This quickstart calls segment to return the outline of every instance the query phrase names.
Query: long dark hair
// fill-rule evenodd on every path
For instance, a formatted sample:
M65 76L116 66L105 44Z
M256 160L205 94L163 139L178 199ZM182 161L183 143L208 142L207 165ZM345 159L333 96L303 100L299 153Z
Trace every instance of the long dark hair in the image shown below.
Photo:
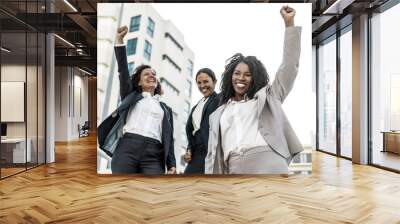
M139 90L139 92L142 92L142 88L139 85L140 80L142 71L145 69L151 68L153 68L149 65L142 64L136 68L131 76L131 81L134 88ZM154 95L158 94L161 95L161 84L158 82L157 81L157 86L154 91ZM153 71L155 72L154 69Z
M246 94L251 99L253 98L257 91L266 86L269 82L269 76L262 62L258 60L255 56L244 56L240 53L237 53L227 60L225 67L225 70L222 75L221 86L221 94L220 105L227 103L229 99L235 96L235 91L232 84L232 77L234 70L239 63L245 63L249 67L252 78L252 82Z

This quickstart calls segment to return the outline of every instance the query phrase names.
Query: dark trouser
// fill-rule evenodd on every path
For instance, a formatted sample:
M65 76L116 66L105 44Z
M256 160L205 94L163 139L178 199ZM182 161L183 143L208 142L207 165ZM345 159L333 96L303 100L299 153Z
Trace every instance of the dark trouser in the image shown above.
M197 131L194 137L194 145L192 149L191 150L192 154L192 158L191 162L189 162L184 172L186 174L204 174L205 160L205 158L207 154L207 142L203 142L203 139L201 138L200 131Z
M204 174L204 170L206 153L200 153L194 152L196 153L192 153L192 159L185 169L184 174ZM201 151L203 151L202 149Z
M111 169L113 174L130 174L134 173L151 174L165 174L164 153L163 148L161 144L158 140L131 133L125 133L118 144L112 158L111 165Z

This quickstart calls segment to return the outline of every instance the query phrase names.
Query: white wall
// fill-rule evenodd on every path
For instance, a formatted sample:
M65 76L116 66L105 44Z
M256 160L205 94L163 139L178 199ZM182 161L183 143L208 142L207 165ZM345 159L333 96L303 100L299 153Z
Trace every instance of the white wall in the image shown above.
M19 109L5 106L1 107L2 112L11 113L16 113L16 109L22 116L22 121L18 122L7 122L7 137L14 138L23 138L28 137L31 151L32 161L36 162L37 157L39 163L44 163L44 153L45 147L44 136L45 132L44 127L45 123L45 119L43 111L44 109L44 75L42 71L42 67L15 63L16 64L3 64L1 67L1 80L5 82L23 82L25 86L17 91L22 95ZM2 98L9 98L8 94L2 87ZM52 152L49 148L47 152ZM26 112L26 120L24 115ZM26 100L25 97L25 90L26 92Z
M6 65L2 65L1 68L1 80L3 81L18 82L22 82L26 83L26 79L25 78L26 74L26 70L30 75L34 69L37 69L35 67L16 64L8 64ZM7 133L8 137L25 137L25 133L26 121L24 122L7 122L8 126L7 127ZM30 102L33 95L28 93L27 95L28 97L27 101ZM31 114L28 114L28 121L34 120L33 119L31 115ZM10 108L1 108L1 110L7 110ZM29 129L33 128L29 124L28 128ZM28 129L28 135L30 133Z
M55 88L55 129L55 141L70 141L79 138L78 125L83 125L85 121L88 121L88 78L81 72L75 68L69 67L56 67ZM82 110L80 114L79 105Z

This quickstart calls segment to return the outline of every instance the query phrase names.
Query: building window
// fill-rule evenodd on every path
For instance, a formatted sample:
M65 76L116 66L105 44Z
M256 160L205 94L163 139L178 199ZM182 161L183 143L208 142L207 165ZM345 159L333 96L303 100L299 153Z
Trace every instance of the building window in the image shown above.
M186 80L186 85L185 92L187 96L191 97L192 86L192 82L190 80Z
M181 72L181 68L167 55L163 54L165 55L162 55L162 59L165 60L176 69L179 73Z
M188 63L188 69L187 67L190 76L192 77L193 73L193 63L189 58Z
M182 45L179 44L171 34L167 32L166 34L165 32L165 37L170 39L174 44L180 51L183 51L183 49Z
M187 101L185 101L185 104L184 111L186 115L189 115L190 111L190 103Z
M186 131L185 126L186 128L186 123L185 121L182 125L183 129L182 127L181 131L182 129L181 134L182 145L185 147L186 147L188 143L187 138Z
M176 124L178 120L178 113L176 113L172 108L173 118L173 123L174 123ZM178 133L179 132L175 131L173 133L173 139L175 143L177 138Z
M152 38L154 35L155 24L153 20L149 17L148 19L147 32Z
M128 66L129 74L132 75L133 74L134 66L134 62L130 62L129 64L128 62Z
M127 55L134 55L136 53L137 39L138 38L133 38L135 39L129 39L127 43Z
M160 80L160 82L163 86L163 88L166 94L164 95L171 95L167 93L172 93L177 96L179 95L179 90L167 80L165 78L161 77Z
M140 26L140 21L141 17L140 15L138 16L132 17L131 19L129 32L134 32L139 30Z
M152 47L151 43L146 40L145 42L144 55L145 58L150 61L151 55Z

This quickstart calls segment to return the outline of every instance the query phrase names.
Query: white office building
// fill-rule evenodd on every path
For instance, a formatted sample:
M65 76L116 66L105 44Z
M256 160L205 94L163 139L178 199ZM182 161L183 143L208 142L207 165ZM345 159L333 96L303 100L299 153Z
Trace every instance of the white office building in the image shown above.
M190 112L192 77L193 70L194 54L189 47L185 43L183 34L176 28L172 22L163 19L152 6L151 4L98 4L98 103L98 124L103 120L117 107L119 98L119 84L116 61L113 52L113 47L115 40L115 35L117 27L127 25L129 30L124 40L127 48L127 56L130 73L136 67L142 64L149 64L155 69L165 94L160 99L172 108L174 121L175 154L178 172L183 172L184 164L181 160L181 157L185 152L187 144L185 129L187 119ZM103 172L102 168L107 162L98 160L100 164L98 171Z

